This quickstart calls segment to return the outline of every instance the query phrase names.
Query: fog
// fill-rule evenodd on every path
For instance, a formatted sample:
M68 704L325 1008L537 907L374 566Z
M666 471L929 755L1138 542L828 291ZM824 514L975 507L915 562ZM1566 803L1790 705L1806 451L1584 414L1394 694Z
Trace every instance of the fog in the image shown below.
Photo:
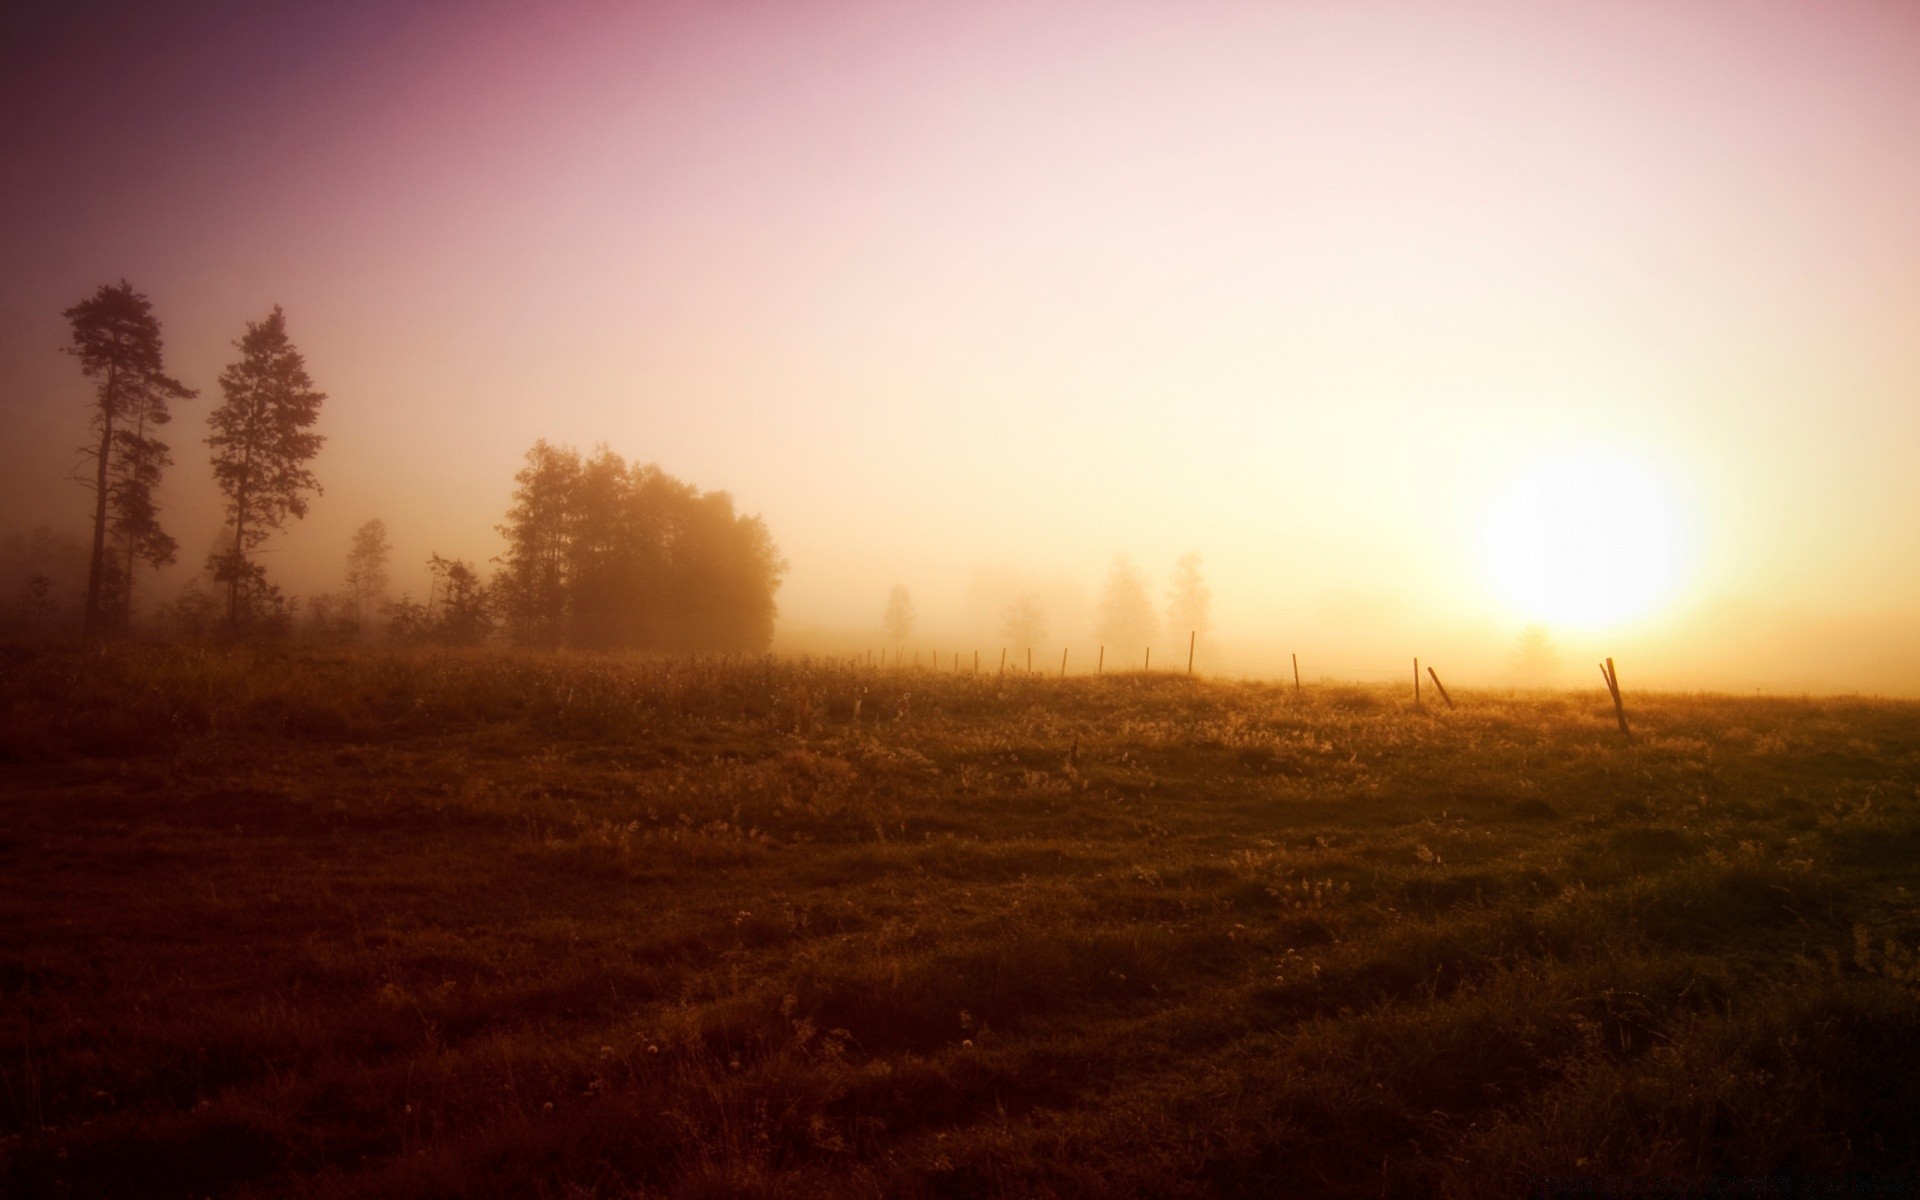
M772 645L783 652L906 652L996 667L1020 596L1046 615L1035 668L1099 662L1102 588L1123 554L1163 617L1177 560L1199 554L1214 628L1197 661L1209 673L1368 681L1406 681L1416 655L1451 683L1514 686L1521 630L1545 625L1559 665L1542 682L1592 687L1598 657L1616 657L1624 687L1920 694L1920 489L1912 484L1920 392L1920 13L1898 5L1434 4L875 3L564 4L533 11L459 5L83 6L6 17L0 57L0 534L90 537L91 494L73 481L92 388L68 355L65 309L122 278L148 297L163 327L168 372L201 394L175 405L160 519L181 546L176 565L137 584L148 609L197 576L223 525L203 439L236 338L278 304L324 402L312 511L266 545L268 575L294 597L339 591L355 529L378 517L391 531L393 593L425 594L430 553L492 567L522 458L537 440L648 462L761 518L787 564ZM1601 512L1654 488L1660 502L1620 528L1546 514L1541 555L1486 545L1531 464L1595 447L1633 464ZM1675 567L1637 610L1577 621L1500 579L1550 557L1605 590L1644 568L1599 543L1643 543L1671 534ZM882 621L896 583L913 596L914 634L893 646ZM1161 624L1153 665L1184 668L1187 632Z

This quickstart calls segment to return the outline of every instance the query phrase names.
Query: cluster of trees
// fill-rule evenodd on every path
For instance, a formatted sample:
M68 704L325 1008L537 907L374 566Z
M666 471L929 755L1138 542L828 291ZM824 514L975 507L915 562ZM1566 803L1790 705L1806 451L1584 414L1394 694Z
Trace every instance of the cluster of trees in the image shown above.
M764 650L771 642L776 612L774 595L787 567L759 517L736 513L731 495L723 491L703 492L649 464L632 464L602 445L590 457L541 441L528 451L502 532L508 545L493 585L493 613L513 640L526 645L663 650Z
M161 328L148 298L122 279L63 312L71 327L70 352L96 388L89 414L92 435L82 451L91 468L81 479L95 495L82 624L89 635L126 628L131 620L136 569L141 563L156 569L174 561L179 545L162 527L154 493L173 458L158 432L172 421L171 403L193 399L199 394L164 372ZM286 599L268 582L256 554L289 517L305 516L309 496L321 490L307 466L325 439L309 431L326 396L316 390L287 334L284 315L277 305L263 321L250 323L235 344L241 355L219 376L222 403L210 413L208 438L214 477L223 495L231 541L210 555L206 566L225 590L225 624L236 629L288 611Z
M310 628L323 637L355 637L381 617L396 640L472 644L501 631L524 645L675 650L764 650L772 641L776 590L786 567L759 517L738 514L728 493L701 491L649 465L630 464L603 446L589 457L541 441L528 454L502 531L509 545L491 581L467 561L431 555L428 599L387 601L389 551L385 523L369 520L355 535L341 591L310 601ZM182 633L290 631L296 605L268 580L258 553L289 519L303 518L321 486L309 466L325 440L312 430L326 396L316 389L276 307L234 342L239 355L218 378L222 401L208 416L212 474L224 498L225 531L205 562L210 589L195 581L159 614L164 625ZM162 527L155 495L172 453L159 434L172 419L172 406L199 394L165 372L160 324L149 300L122 280L65 311L82 374L95 382L82 482L93 491L92 539L85 563L84 632L102 635L131 625L136 567L165 567L177 557L178 543ZM51 545L4 547L22 582L8 607L24 619L49 624L56 607Z

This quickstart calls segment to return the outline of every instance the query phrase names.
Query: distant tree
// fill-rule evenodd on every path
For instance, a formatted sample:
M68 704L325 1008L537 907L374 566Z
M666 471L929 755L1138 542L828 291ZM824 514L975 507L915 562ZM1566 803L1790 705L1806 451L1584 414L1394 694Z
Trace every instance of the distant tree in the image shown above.
M42 636L52 628L57 607L52 598L53 580L45 573L35 573L22 580L7 616L8 632L13 636Z
M577 516L575 504L582 464L576 451L556 447L541 439L528 451L523 468L515 475L516 488L506 522L498 528L509 544L501 558L502 570L498 588L504 615L513 639L524 644L554 646L566 637L573 577L572 545Z
M188 581L174 601L162 607L158 615L161 628L176 637L189 638L201 638L214 631L220 620L221 605L215 597L207 593L197 578Z
M915 626L916 614L908 589L903 584L897 583L891 589L883 615L883 625L888 636L896 646L903 644L909 639Z
M603 445L596 446L593 456L581 462L571 481L567 501L572 520L565 552L565 573L570 599L568 638L577 645L601 648L622 645L634 631L628 628L638 617L630 602L636 590L644 590L657 581L660 562L643 562L634 528L635 508L627 501L633 481L626 460Z
M1022 592L1002 611L1001 630L1003 638L1010 647L1031 648L1044 640L1048 629L1047 615L1038 598L1030 592Z
M350 597L343 594L321 594L307 598L305 606L307 615L306 625L308 636L321 641L347 640L358 634L359 626L353 615Z
M1116 556L1102 590L1099 602L1096 635L1104 645L1125 652L1150 646L1159 631L1159 622L1147 594L1143 579L1128 557L1123 554Z
M696 494L686 505L684 522L672 547L669 578L666 590L663 648L687 650L765 650L772 641L776 611L773 596L787 567L760 518L736 513L731 495L723 490Z
M385 597L389 583L387 568L390 553L386 527L381 519L375 518L367 521L356 531L346 565L346 593L350 617L356 626L362 626L380 606Z
M1212 594L1201 572L1202 555L1191 551L1177 560L1168 591L1167 616L1171 632L1176 636L1182 632L1189 632L1194 638L1196 654L1204 656L1209 648L1209 636L1213 629L1210 611Z
M776 609L772 598L786 567L760 518L738 514L728 492L702 492L650 465L631 465L602 445L589 460L542 440L529 451L501 531L508 544L491 590L510 637L524 644L688 650L763 650L771 640Z
M1531 623L1519 633L1511 659L1511 665L1515 676L1525 687L1544 687L1549 685L1558 671L1560 660L1558 649L1545 626Z
M425 620L425 634L429 639L451 645L476 645L484 641L493 631L489 593L472 565L461 559L449 559L433 553L428 564L433 583L433 593L438 599L437 611L431 600Z
M217 581L227 584L229 627L248 625L256 614L248 606L249 601L279 594L265 585L264 572L250 555L290 517L303 518L308 509L308 493L319 494L320 484L306 465L318 452L325 438L309 431L326 396L315 390L301 356L287 338L284 314L277 304L263 322L249 322L246 333L235 344L242 354L219 377L224 401L210 416L212 458L216 481L226 497L226 515L233 534L230 548L214 554L208 561Z
M23 632L30 630L36 634L51 632L56 625L79 615L77 601L84 593L89 563L88 545L80 537L42 525L28 532L12 532L0 537L0 598L11 605L13 617Z
M95 439L81 450L93 463L91 486L95 496L92 543L83 616L84 631L94 634L129 618L133 564L143 559L157 566L172 560L176 545L160 528L152 492L170 458L167 447L147 431L170 421L169 401L198 395L163 372L160 327L148 299L123 280L118 286L102 285L92 297L64 311L73 337L68 352L80 360L83 375L98 380L91 418ZM117 538L122 553L108 559L109 532Z
M399 599L388 602L384 607L386 635L390 641L401 644L413 644L426 640L429 627L424 605L412 600L410 595L403 594Z

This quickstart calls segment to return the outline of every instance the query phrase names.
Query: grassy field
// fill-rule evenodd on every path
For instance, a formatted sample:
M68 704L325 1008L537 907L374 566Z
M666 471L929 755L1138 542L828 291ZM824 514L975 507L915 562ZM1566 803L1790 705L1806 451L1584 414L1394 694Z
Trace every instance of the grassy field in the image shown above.
M1170 676L960 678L819 664L130 647L12 652L0 669L0 1191L17 1196L1477 1196L1550 1193L1567 1177L1622 1173L1847 1176L1908 1195L1920 1162L1920 705L1867 700L1627 695L1637 740L1622 744L1606 695L1458 695L1459 711L1419 710L1384 690L1222 684Z

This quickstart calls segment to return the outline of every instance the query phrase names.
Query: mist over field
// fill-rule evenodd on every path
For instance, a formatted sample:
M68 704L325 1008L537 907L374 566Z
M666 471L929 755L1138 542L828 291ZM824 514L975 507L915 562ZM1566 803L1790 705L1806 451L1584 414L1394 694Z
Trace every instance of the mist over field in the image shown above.
M0 14L0 1196L849 1200L1920 1194L1920 485L1920 6L1879 1L1431 0L559 0L551 4L78 0Z
M70 6L8 16L0 233L0 535L89 539L90 495L75 483L92 385L68 355L67 308L122 278L153 303L170 374L199 395L177 404L154 500L178 555L134 581L142 620L179 597L220 542L224 515L202 442L236 338L277 304L325 402L311 509L259 549L271 582L306 603L340 590L353 532L376 518L391 532L393 597L427 598L432 554L494 573L515 473L536 440L650 463L761 518L784 560L774 646L787 651L879 652L889 588L910 588L925 653L999 655L1005 606L1024 593L1046 596L1047 657L1098 658L1098 597L1116 554L1134 561L1157 607L1183 554L1203 556L1217 673L1345 678L1393 679L1415 655L1476 684L1508 685L1521 632L1542 624L1560 651L1555 683L1585 687L1607 653L1639 684L1671 688L1912 694L1920 675L1915 416L1920 87L1909 67L1920 21L1898 6L1764 4L1742 12L1652 4L1248 5L874 3L564 5L538 16L443 6ZM71 561L47 572L75 615ZM8 551L8 600L33 573Z

